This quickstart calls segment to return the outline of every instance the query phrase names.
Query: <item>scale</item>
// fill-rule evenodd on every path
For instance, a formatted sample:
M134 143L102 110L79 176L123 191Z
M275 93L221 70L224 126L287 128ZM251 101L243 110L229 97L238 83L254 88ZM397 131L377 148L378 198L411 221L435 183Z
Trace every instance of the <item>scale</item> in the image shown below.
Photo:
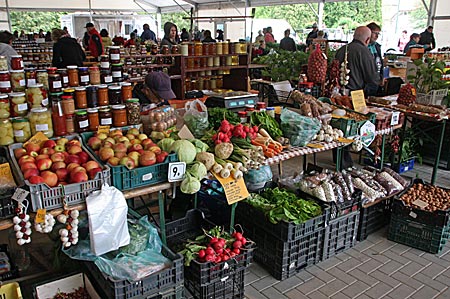
M215 93L210 93L208 98L206 99L205 104L206 106L211 108L216 107L231 109L238 109L243 108L247 105L256 105L259 99L257 94L253 94L248 92L240 91L229 91L231 92Z

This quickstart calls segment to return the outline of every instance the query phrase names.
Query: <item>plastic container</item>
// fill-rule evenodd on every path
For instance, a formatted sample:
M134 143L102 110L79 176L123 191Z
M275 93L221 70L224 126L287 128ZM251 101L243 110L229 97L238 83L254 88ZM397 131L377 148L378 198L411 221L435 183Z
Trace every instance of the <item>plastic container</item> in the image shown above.
M22 296L20 287L19 283L15 282L10 282L12 283L2 284L2 285L0 289L0 298L11 299L22 299Z
M54 298L57 294L62 293L69 293L73 292L81 287L83 287L87 292L92 299L99 299L101 298L93 286L87 275L83 273L76 273L78 274L71 275L55 280L37 284L33 287L34 291L35 298Z
M388 199L383 199L375 203L372 203L366 207L364 206L361 207L359 225L357 239L358 241L362 241L366 239L369 235L384 227L389 224L390 220L391 210L391 205L394 198L386 198Z

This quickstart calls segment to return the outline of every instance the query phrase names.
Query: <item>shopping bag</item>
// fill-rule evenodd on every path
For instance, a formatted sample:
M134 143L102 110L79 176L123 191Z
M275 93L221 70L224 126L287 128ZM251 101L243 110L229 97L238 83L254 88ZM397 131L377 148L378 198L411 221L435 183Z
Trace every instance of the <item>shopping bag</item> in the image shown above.
M207 108L203 102L199 100L194 100L186 102L185 107L185 112L183 116L184 122L187 126L193 135L197 138L203 137L205 132L208 128L209 125Z
M280 117L281 121L281 129L283 132L283 136L288 137L292 146L304 146L309 143L318 132L321 127L321 122L317 119L309 117L303 116L295 112L288 109L283 109Z
M130 237L128 229L127 218L128 207L124 196L121 191L114 187L105 184L100 191L95 191L86 198L86 202L88 214L91 249L91 252L97 256L117 249L122 246L128 245L130 241Z

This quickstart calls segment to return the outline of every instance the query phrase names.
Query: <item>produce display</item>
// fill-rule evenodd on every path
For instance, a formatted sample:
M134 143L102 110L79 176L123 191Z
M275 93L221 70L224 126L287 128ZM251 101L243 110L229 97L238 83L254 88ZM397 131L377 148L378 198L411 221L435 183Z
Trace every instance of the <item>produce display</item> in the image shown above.
M322 51L319 44L316 44L316 48L310 55L308 59L308 77L309 81L316 83L324 83L326 78L327 70L328 66L327 64L327 60L326 56Z
M91 297L88 292L84 287L81 287L70 293L63 292L59 292L52 298L55 299L91 299Z
M400 198L406 205L412 207L432 212L437 211L448 211L450 208L450 191L436 186L425 184L420 183L416 183L411 186Z

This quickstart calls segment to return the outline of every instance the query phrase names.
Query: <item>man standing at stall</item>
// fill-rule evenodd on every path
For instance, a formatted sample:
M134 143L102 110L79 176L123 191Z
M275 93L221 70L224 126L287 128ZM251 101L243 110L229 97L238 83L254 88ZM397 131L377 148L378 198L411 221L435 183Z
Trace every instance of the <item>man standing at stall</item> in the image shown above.
M90 55L94 57L97 60L103 54L104 48L103 50L102 40L101 36L94 26L94 24L90 22L88 23L87 23L85 27L89 36L88 47L89 52L90 50Z
M373 22L367 25L367 26L371 31L370 43L369 43L368 47L373 56L373 57L377 71L379 75L380 86L381 85L382 86L384 81L383 66L383 59L381 49L381 45L377 42L378 38L381 33L381 27L375 23Z
M284 31L284 37L280 42L280 49L282 49L288 51L292 51L292 52L296 51L296 46L295 42L290 36L290 30L288 29Z
M436 43L433 32L433 26L428 26L428 27L425 31L420 34L420 39L418 43L422 45L427 45L423 48L425 48L425 51L429 51L433 50L436 46Z
M151 40L155 42L155 43L157 42L156 35L151 29L150 30L149 24L144 24L143 27L143 32L141 35L141 40L144 42L148 40Z
M312 42L313 40L314 39L318 37L318 27L317 23L314 23L312 26L312 31L308 33L306 41L307 49Z

